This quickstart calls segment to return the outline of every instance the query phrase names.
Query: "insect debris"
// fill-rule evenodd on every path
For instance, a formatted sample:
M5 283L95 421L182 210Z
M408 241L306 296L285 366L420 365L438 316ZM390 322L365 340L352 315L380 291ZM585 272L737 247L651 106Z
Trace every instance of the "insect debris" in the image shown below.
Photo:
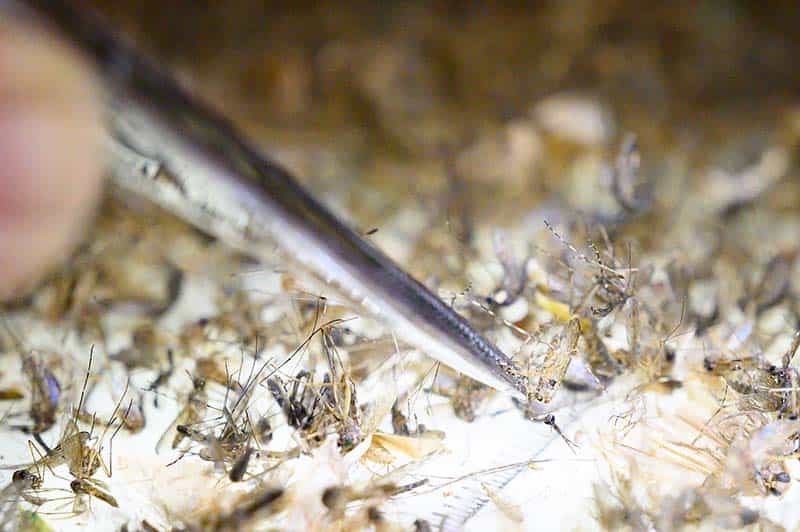
M126 396L127 388L127 383L125 389L121 394L109 419L92 447L87 445L92 436L95 424L95 417L93 416L89 436L85 442L82 438L73 439L76 444L64 447L64 453L69 472L74 478L69 485L75 496L73 507L73 513L77 515L85 512L91 505L91 499L96 498L113 507L118 507L117 501L108 491L108 486L100 480L93 478L96 472L101 468L107 477L112 477L112 462L111 449L115 437L124 424L124 419L128 417L132 402L122 414L122 419L118 418L122 403ZM92 349L90 356L83 386L74 416L68 420L65 435L79 434L78 423L79 416L83 410L86 397L86 388L91 372L93 353ZM107 465L101 454L103 443L107 434L112 428L114 429L109 439L109 460Z
M192 380L192 389L187 396L186 401L180 412L159 439L156 445L156 452L162 449L171 434L172 438L170 445L170 449L176 449L186 435L174 429L178 426L190 427L198 423L202 420L203 414L207 406L208 399L206 389L206 381L199 378L189 376ZM174 434L171 433L175 430Z
M779 418L797 419L800 414L798 397L800 376L796 368L791 366L792 359L800 344L800 331L795 333L790 346L783 356L781 366L776 366L767 362L762 355L754 355L749 357L725 359L706 356L702 363L707 373L723 378L726 384L740 396L743 409L750 408L762 412L777 412Z
M25 432L32 433L35 437L48 430L55 424L61 397L61 385L41 355L32 350L26 348L11 328L7 320L3 319L3 326L7 334L12 340L16 350L21 358L23 372L28 379L30 387L30 399L29 414L33 425L18 427Z
M379 508L382 504L399 495L410 492L427 484L429 479L423 479L403 485L399 485L384 478L380 478L359 487L347 485L340 485L330 486L321 493L321 501L328 510L328 515L333 522L340 522L345 529L352 528L363 521L374 524L384 521L383 515ZM353 506L357 507L355 512L350 511Z
M201 511L199 515L193 515L190 521L174 529L183 532L202 532L209 531L213 532L232 531L252 528L255 520L259 518L265 518L276 514L282 511L287 502L288 496L283 488L277 487L265 487L252 492L243 493L235 503L233 509L222 511L216 507L210 507L205 511Z
M345 369L330 331L326 326L321 332L323 350L329 371L324 374L322 382L314 382L312 373L306 370L301 370L290 383L286 383L276 374L266 382L274 399L283 412L288 424L303 433L306 440L315 445L321 443L329 433L338 433L339 448L346 452L356 446L363 438L361 427L360 410L357 401L354 384Z

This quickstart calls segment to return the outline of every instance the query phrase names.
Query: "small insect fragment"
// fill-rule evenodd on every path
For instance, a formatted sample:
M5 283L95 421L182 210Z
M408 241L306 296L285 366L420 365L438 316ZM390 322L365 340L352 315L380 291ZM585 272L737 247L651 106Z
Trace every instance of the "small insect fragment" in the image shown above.
M767 264L763 275L758 284L754 289L754 300L756 307L756 313L760 314L779 304L787 294L791 284L791 273L794 257L786 254L779 254L772 258Z
M427 520L423 519L416 519L413 524L414 528L414 532L432 532L432 528L430 524Z
M174 429L175 431L170 444L170 448L174 449L178 447L186 436L175 428L179 426L191 426L197 422L201 421L203 413L207 406L206 382L202 379L198 378L192 378L192 389L186 398L186 402L180 412L167 430L163 433L156 446L156 451L161 450Z
M426 484L428 480L424 479L419 481L404 485L398 485L391 482L373 482L361 488L339 485L327 487L321 495L321 500L324 505L336 519L341 518L349 504L356 501L374 501L379 503L397 495L411 491ZM371 504L370 508L377 510L377 506Z
M485 482L481 482L481 486L486 494L493 502L505 517L509 519L512 522L519 525L524 522L524 515L520 506L509 502L500 492Z
M400 410L397 398L391 407L391 419L393 431L396 435L407 436L410 434L407 417Z
M260 514L269 514L280 510L281 500L284 496L285 492L282 488L269 488L254 497L248 497L248 500L227 514L220 515L213 519L211 526L207 528L215 531L232 530L239 530L247 527L249 523L253 520Z
M496 255L504 270L503 282L503 286L492 295L491 299L491 303L501 306L510 306L517 300L525 289L525 284L527 279L525 273L525 261L520 261L513 253L509 246L508 237L504 231L496 229L493 234L493 244Z
M44 358L32 350L27 349L7 322L3 318L3 325L7 334L11 339L15 348L22 360L22 369L29 382L31 392L29 412L33 423L31 427L21 427L27 432L37 434L48 431L54 424L61 397L61 385L47 364Z
M37 493L43 486L43 479L41 474L32 472L27 470L17 470L12 474L12 478L10 484L0 490L0 516L2 512L3 505L19 499L20 498L34 506L39 506L45 502Z
M118 504L116 500L113 496L99 488L95 483L85 479L74 479L70 484L70 489L77 495L87 495L98 499L113 507L117 508Z
M619 205L625 212L627 216L635 215L647 209L652 201L648 194L642 194L640 190L640 179L641 157L636 135L629 133L624 136L612 173L611 184L612 194Z
M273 437L272 425L268 417L263 416L256 421L255 427L254 436L258 444L262 446L266 446L271 441Z
M253 448L248 446L239 458L237 458L232 467L229 474L229 479L233 482L239 482L243 480L245 474L254 450Z
M302 370L295 377L289 393L279 377L273 377L267 381L268 388L276 402L281 408L290 426L300 430L310 430L320 400L318 395L314 394L308 382L310 381L311 375L308 371Z
M448 388L440 386L435 386L431 391L445 397L448 397L454 413L458 418L468 422L472 422L476 419L482 407L491 394L491 390L484 385L464 375L459 375L454 387Z
M19 389L15 388L4 388L0 390L0 401L17 400L23 399L26 396Z
M572 359L577 353L578 342L581 337L580 323L577 318L573 318L567 324L559 337L550 346L542 362L537 365L532 383L532 395L535 400L542 403L550 403L563 382Z

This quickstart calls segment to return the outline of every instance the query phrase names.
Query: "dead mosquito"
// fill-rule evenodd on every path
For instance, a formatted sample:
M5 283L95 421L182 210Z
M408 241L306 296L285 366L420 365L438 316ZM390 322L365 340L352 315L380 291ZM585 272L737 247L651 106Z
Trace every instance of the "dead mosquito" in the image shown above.
M254 528L254 520L260 517L265 518L283 511L287 497L285 489L268 487L255 492L249 492L242 494L232 510L221 511L216 507L212 508L198 516L193 516L192 522L188 523L181 527L177 527L173 530L184 532L213 532L249 530Z
M458 418L468 422L474 422L483 406L492 394L492 390L483 384L464 375L458 375L454 385L443 385L435 382L427 391L449 399L453 412Z
M339 519L343 517L348 506L352 503L358 502L366 504L368 508L375 508L379 504L395 496L412 491L429 483L427 478L422 480L403 485L384 481L374 481L362 487L344 486L340 485L327 487L321 495L322 504L327 508L334 519Z
M55 423L61 396L61 385L42 358L33 351L25 348L22 342L11 329L7 322L3 319L3 324L7 333L12 339L16 349L22 361L22 369L29 382L31 392L29 414L33 423L31 427L20 427L23 431L31 433L36 436L50 429Z
M205 380L196 377L192 377L192 389L187 396L186 401L180 412L159 439L156 445L156 452L162 450L169 437L172 437L169 448L174 449L178 447L185 437L185 434L175 429L179 426L190 427L202 421L204 412L208 405L208 400Z
M122 403L125 398L127 390L127 385L117 402L109 420L104 426L102 431L91 447L80 438L76 440L78 444L65 447L64 452L69 472L74 477L70 484L71 489L75 495L73 506L73 513L77 515L83 513L90 507L92 497L100 500L113 507L118 507L116 500L108 491L108 486L103 482L93 477L100 468L108 478L112 476L111 461L111 448L114 439L124 424L123 420L129 415L132 401L119 418ZM70 434L78 433L78 418L84 407L86 388L91 373L92 353L90 353L88 366L81 394L73 418L68 421L66 432ZM110 430L112 432L108 441L109 447L109 460L107 465L101 454L103 443ZM92 439L95 422L93 417L89 438Z

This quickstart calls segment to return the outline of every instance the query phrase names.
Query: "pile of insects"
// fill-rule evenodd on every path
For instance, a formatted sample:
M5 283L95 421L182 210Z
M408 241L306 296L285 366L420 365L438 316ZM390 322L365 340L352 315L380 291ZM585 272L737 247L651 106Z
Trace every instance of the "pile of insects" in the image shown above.
M3 402L3 430L23 436L19 464L2 464L12 475L2 494L3 528L45 527L95 511L122 508L124 499L110 485L115 465L130 459L121 452L165 458L157 467L178 469L180 461L193 461L214 492L206 498L188 492L187 508L162 507L151 518L118 525L149 529L166 520L172 528L186 530L236 529L283 513L294 504L306 505L305 494L294 494L286 467L321 450L343 456L356 450L380 464L394 463L393 453L416 459L437 448L443 435L417 427L383 434L376 423L393 409L392 402L367 404L360 400L357 387L384 360L400 350L396 344L364 335L349 324L356 318L327 299L292 289L292 279L230 252L201 234L146 205L132 209L110 198L87 245L77 252L68 269L58 273L24 301L16 302L3 313ZM404 474L351 484L341 477L315 494L318 508L307 508L307 519L321 527L359 528L361 524L381 522L380 502L424 484L425 480L401 484ZM163 418L170 402L173 421L159 428L158 438L140 437ZM159 229L143 224L143 215ZM363 508L349 512L354 502Z
M325 286L308 282L302 268L277 253L273 262L257 261L138 198L109 186L95 221L72 256L27 296L3 304L0 322L0 530L64 530L92 527L105 530L451 530L464 524L448 516L486 506L506 529L532 529L560 504L488 480L499 472L521 470L536 483L569 481L562 528L626 530L736 529L781 530L797 525L800 442L800 180L800 101L785 87L798 86L790 39L780 36L781 20L754 7L707 5L700 16L686 16L690 1L645 13L633 2L553 3L531 13L486 6L457 12L443 4L344 9L334 17L312 8L273 16L241 0L186 13L162 2L141 2L137 9L95 1L174 70L189 87L228 114L329 206L463 316L512 359L529 384L525 398L506 397L428 358ZM501 418L515 434L546 434L550 447L517 440L482 449ZM173 28L204 35L180 55ZM564 479L568 467L590 462L592 475ZM464 499L458 489L467 482L478 487L476 499ZM273 21L268 31L253 22L263 16Z
M102 515L126 529L218 530L243 528L425 530L436 525L413 517L415 492L443 491L454 482L425 477L418 466L447 451L447 433L431 423L442 409L467 424L490 415L503 396L428 359L343 302L307 290L276 254L276 264L260 264L155 208L111 190L91 234L69 263L24 299L8 304L1 322L3 437L18 443L4 446L3 468L10 475L2 491L3 528L53 528ZM800 450L800 378L794 361L800 338L793 286L794 251L744 259L726 248L747 206L722 204L712 216L731 216L716 247L700 248L701 234L660 236L694 246L696 257L674 247L646 252L625 231L636 217L656 216L654 184L643 182L639 147L629 134L608 158L608 194L619 205L614 221L592 222L587 215L545 214L525 242L524 227L488 227L484 251L478 246L445 278L441 271L427 282L512 357L529 382L528 398L508 401L519 423L534 423L555 434L579 457L586 448L559 426L559 409L568 404L617 400L618 406L598 444L609 474L595 484L596 520L606 528L671 529L701 523L732 528L754 524L779 526L742 498L781 498L792 486L791 462ZM641 479L657 478L659 468L683 470L681 491L641 489ZM382 509L392 499L405 499L404 516ZM659 404L664 398L692 405L663 413ZM431 236L418 238L419 253L433 245ZM486 488L495 503L503 509L502 495ZM749 179L762 183L759 167ZM516 521L519 510L503 510Z

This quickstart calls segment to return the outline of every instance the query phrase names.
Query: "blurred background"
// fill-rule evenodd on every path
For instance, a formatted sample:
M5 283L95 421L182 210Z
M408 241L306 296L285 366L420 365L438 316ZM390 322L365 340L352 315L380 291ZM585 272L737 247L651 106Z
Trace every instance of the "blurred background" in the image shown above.
M579 212L593 221L616 221L619 208L609 193L608 172L626 132L637 135L642 153L641 181L647 183L654 199L645 223L633 230L644 247L659 224L671 223L688 198L708 194L708 183L718 190L752 186L738 180L781 181L761 198L772 208L793 210L799 199L795 149L800 135L800 72L794 61L800 48L800 6L797 2L695 1L671 2L598 1L515 3L449 2L366 2L144 1L93 3L111 20L172 69L190 89L233 118L270 153L292 169L342 215L365 229L387 226L407 208L415 210L418 224L445 230L468 245L474 220L503 226L554 200L558 211ZM403 264L419 264L417 274L430 276L433 265L418 263L379 234L374 238ZM781 157L772 167L748 174L769 147L779 146ZM691 203L695 209L718 210L730 195L725 200ZM423 242L418 258L444 245L440 242ZM708 173L720 171L730 178L718 187Z
M372 128L391 118L407 119L448 115L454 131L417 140L449 141L472 122L505 120L526 112L530 102L555 91L574 89L590 90L608 99L622 111L649 113L649 123L695 117L702 109L708 117L733 108L754 113L797 94L798 74L792 63L797 50L800 9L796 2L697 1L671 2L594 1L514 3L452 2L266 2L249 0L161 2L142 0L133 2L94 2L98 8L134 35L157 56L193 73L204 82L225 83L231 102L218 102L233 109L243 107L271 124L349 124Z
M517 119L529 119L537 103L551 94L576 93L601 105L605 124L583 124L590 141L612 142L614 132L633 130L652 151L679 142L683 148L726 143L742 136L742 129L773 128L796 118L800 73L794 63L800 41L800 6L795 2L696 1L672 2L592 1L487 4L482 2L339 2L184 1L93 2L155 56L171 65L189 86L279 151L297 145L346 153L362 165L381 159L401 164L457 154ZM506 180L548 190L564 171L563 163L548 157L538 169ZM334 171L296 163L301 173L319 178ZM402 173L404 185L433 179L425 173ZM520 151L535 142L521 133L514 138ZM704 150L691 150L693 154L709 154Z

